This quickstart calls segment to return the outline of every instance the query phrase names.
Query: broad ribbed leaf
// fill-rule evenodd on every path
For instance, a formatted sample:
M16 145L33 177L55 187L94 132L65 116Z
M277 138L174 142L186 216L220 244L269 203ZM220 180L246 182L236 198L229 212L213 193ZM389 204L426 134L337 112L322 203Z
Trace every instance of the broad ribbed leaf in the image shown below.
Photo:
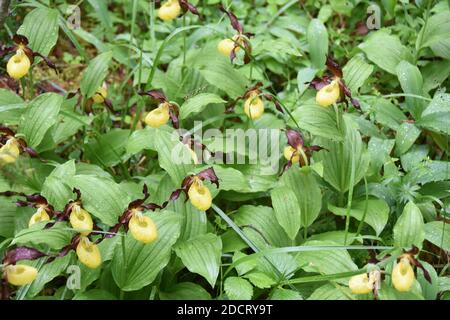
M373 66L367 63L362 56L356 55L344 66L343 71L344 79L346 84L355 95L359 89L369 77L373 71Z
M157 226L158 234L158 239L154 242L150 244L144 244L137 241L129 233L125 238L125 251L120 244L116 246L115 255L112 264L112 273L115 281L120 288L125 291L133 291L138 290L152 283L158 274L169 262L172 250L172 247L178 238L180 229L180 220L178 214L166 210L164 213L151 213L150 216L154 221Z
M80 85L81 94L87 98L92 97L101 86L107 74L110 61L112 57L112 52L106 52L99 55L91 61L87 67L84 72L81 80Z
M425 224L425 239L430 242L446 251L450 252L450 225L441 221L433 221Z
M321 208L322 200L321 190L314 176L314 174L311 170L299 169L294 166L285 173L283 175L280 181L281 184L286 186L289 189L293 191L297 199L301 214L301 224L303 227L307 227L313 223L318 216Z
M331 284L325 284L314 291L308 299L309 300L351 300L351 296L352 296L350 289L346 287L338 287L338 288Z
M329 183L337 190L341 192L347 191L350 187L350 182L353 169L354 171L354 184L356 185L363 177L368 169L369 161L369 155L359 133L354 127L354 125L349 117L345 117L346 136L343 143L328 141L320 139L318 143L327 149L319 152L314 155L315 161L323 161L324 169L324 179ZM354 167L351 166L354 161Z
M417 206L413 202L409 202L404 208L402 214L398 219L395 225L393 230L394 242L395 246L403 248L410 248L414 245L421 249L422 245L425 235L425 229L422 214Z
M214 288L219 271L221 257L222 245L221 238L214 234L209 233L181 242L174 248L177 255L190 272L199 274L205 278L212 287Z
M75 175L76 171L75 164L74 160L70 160L65 163L60 165L56 167L46 179L42 187L41 194L46 198L48 202L52 204L56 210L63 210L65 205L72 199L76 197L69 186L65 182L65 180Z
M70 243L70 239L74 236L74 232L65 229L69 228L67 224L61 223L56 224L51 228L47 229L43 229L47 222L41 222L33 225L30 228L24 229L17 233L11 244L30 245L43 245L47 246L52 249L58 250Z
M350 211L350 215L361 222L367 204L367 210L365 218L365 223L369 224L375 231L377 236L381 233L385 226L388 220L389 216L389 206L384 200L380 199L369 199L366 205L366 201L364 200L353 201L351 210ZM334 213L334 214L342 216L346 216L347 208L341 208L328 204L328 209Z
M159 298L162 300L210 300L211 296L203 287L198 284L190 282L183 282L173 285L169 290L159 291Z
M290 187L282 186L273 189L271 193L272 205L275 211L275 215L279 224L281 225L291 239L295 239L296 236L301 226L301 213L299 203L295 194Z
M34 51L46 56L49 54L56 43L58 38L58 20L59 14L57 10L48 8L41 8L43 7L35 9L31 12L27 14L22 25L16 33L26 36L29 42L28 46Z
M225 279L224 288L225 292L230 299L231 300L251 300L253 293L253 288L251 284L247 280L237 277L229 277Z
M437 132L441 132L450 135L450 94L442 93L437 93L433 99L423 112L420 118L416 123L417 125Z
M406 61L401 61L396 68L397 76L404 93L422 96L423 94L423 79L421 74L418 68L410 63ZM417 119L419 119L422 112L425 107L425 103L423 99L421 99L410 97L406 97L406 105L409 112Z
M113 181L109 179L101 177L88 175L76 175L68 180L69 185L80 190L82 195L83 206L86 210L99 219L104 223L108 225L114 225L117 221L118 218L126 208L129 202L128 195L121 190L120 186Z
M26 109L26 104L21 97L16 94L10 90L0 88L0 122L4 123L15 124L19 123L20 116Z
M1 220L0 227L0 236L6 238L12 237L14 235L14 231L16 215L16 211L17 207L13 200L13 199L5 197L0 197L0 222Z
M336 116L334 110L331 108L325 108L315 104L309 104L307 105L303 105L297 108L292 114L301 129L308 131L315 136L322 137L338 141L342 141L343 137L342 132L338 129L336 121Z
M28 106L26 111L21 118L18 131L24 135L29 146L34 148L38 146L43 139L48 130L56 123L58 114L63 101L63 97L54 93L46 93L39 96L32 101Z
M179 186L184 178L188 175L188 173L193 167L193 159L188 147L179 141L178 134L173 134L160 130L156 130L154 137L154 146L158 154L159 165L169 174L175 184Z
M400 61L405 60L412 63L413 57L410 51L407 47L403 46L399 38L396 36L388 34L384 29L370 34L366 41L359 45L361 49L371 61L386 71L392 74L396 74L396 68Z
M120 129L113 129L107 133L102 135L98 137L93 141L85 145L85 155L92 163L106 167L110 167L118 164L122 161L122 157L125 152L125 150L130 132L130 130Z
M195 114L201 112L207 105L211 104L224 103L225 101L219 96L215 94L211 93L202 93L193 97L188 100L181 106L180 117L182 119L188 118L191 114Z
M328 33L326 28L320 20L316 19L312 19L308 27L307 34L307 40L309 47L309 56L312 63L313 67L320 70L325 66L326 59L328 52Z

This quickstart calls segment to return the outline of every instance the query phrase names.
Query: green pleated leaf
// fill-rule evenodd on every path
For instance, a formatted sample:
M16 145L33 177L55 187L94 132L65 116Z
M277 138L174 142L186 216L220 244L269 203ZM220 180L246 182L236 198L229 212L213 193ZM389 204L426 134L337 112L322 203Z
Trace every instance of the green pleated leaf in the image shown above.
M49 54L56 43L58 38L58 22L59 14L57 10L53 9L40 7L27 14L22 25L16 33L26 36L29 42L28 46L34 51L46 56Z
M120 288L125 291L133 291L138 290L152 283L158 274L169 262L172 250L172 247L178 238L180 229L180 221L179 217L176 213L165 210L164 213L152 213L149 215L154 221L157 226L159 236L157 240L150 244L144 244L137 241L129 234L125 237L125 251L121 244L117 245L115 249L115 255L112 264L112 273L115 281Z
M54 93L46 93L39 96L29 103L26 111L21 118L18 132L23 134L29 146L33 148L37 147L43 139L48 130L56 123L58 114L63 101L63 97Z
M24 229L17 233L11 244L18 244L22 245L26 244L37 245L42 245L47 246L52 249L58 250L69 244L72 237L73 237L74 233L73 231L67 230L68 226L66 223L60 223L56 224L51 228L47 229L43 229L47 222L33 224L30 228Z
M402 214L398 219L393 229L394 243L395 246L403 248L410 248L414 245L421 249L422 245L425 235L425 228L422 215L419 208L413 202L409 202L404 208Z
M337 287L331 284L325 284L314 291L308 299L309 300L351 300L351 296L352 296L350 289L346 287L344 287L337 285Z
M303 269L308 272L314 272L326 275L337 274L345 272L354 271L358 270L357 266L353 261L347 250L338 250L299 251L296 257L296 260L304 265ZM335 244L331 242L311 240L304 243L303 245L308 246L335 245ZM348 278L342 278L336 281L342 283L347 284Z
M275 211L275 215L279 224L281 225L291 239L295 239L296 236L301 226L301 211L296 195L291 188L284 186L278 187L272 190L271 194L272 204Z
M49 263L44 264L39 270L37 278L33 281L27 293L27 296L32 297L36 296L41 292L45 285L51 281L55 278L65 273L66 270L69 265L72 258L72 254L69 254L63 257L57 258L53 261Z
M382 69L392 74L396 74L396 68L400 61L405 60L409 62L413 62L413 57L410 51L407 47L403 46L399 38L396 36L388 34L385 30L380 30L373 33L370 33L367 40L361 44L359 46L369 59L370 60Z
M349 117L344 117L345 121L346 133L345 139L342 143L319 139L319 145L323 145L327 150L322 150L314 155L315 161L323 161L324 171L324 179L329 183L337 190L341 192L347 191L350 187L350 182L353 169L354 171L354 184L356 185L364 176L368 168L370 158L360 134ZM352 159L354 163L354 167L352 169Z
M197 284L190 282L183 282L173 285L169 290L159 291L159 298L162 300L210 300L211 296L203 287Z
M256 242L277 247L280 247L290 245L291 241L276 219L275 214L272 208L263 206L255 206L245 205L240 207L234 218L235 223L241 227L246 226L248 227L243 228L246 235ZM252 226L251 228L247 226Z
M344 79L346 84L355 95L359 89L369 77L372 73L374 69L372 65L368 64L361 55L356 55L344 66L343 71Z
M174 248L177 255L190 272L199 274L205 278L212 287L214 288L219 271L221 257L222 245L221 238L214 234L208 233L180 243Z
M309 86L309 82L314 78L317 72L317 70L313 68L307 67L299 69L297 76L297 83L300 96L304 93Z
M286 186L286 187L294 192L301 214L301 224L303 227L307 227L313 223L318 216L321 208L322 200L321 191L312 171L308 170L301 170L294 166L285 173L283 175L280 181L281 184Z
M388 220L390 211L388 204L384 200L380 199L369 199L366 204L365 198L364 200L353 201L351 210L350 211L350 215L361 222L365 210L367 205L367 210L365 218L365 223L369 224L375 231L377 236L381 233L385 226ZM334 214L342 216L346 216L347 208L341 208L328 204L328 209L334 213Z
M130 132L130 130L120 129L113 129L107 133L97 137L95 140L85 145L85 156L92 163L106 167L114 166L122 162L122 157L125 152L125 150Z
M52 204L56 210L63 210L65 205L72 199L76 197L69 186L65 182L65 180L75 175L76 171L75 164L74 160L70 160L63 164L57 166L45 180L44 185L43 183L41 194L46 198L48 202Z
M237 277L229 277L225 280L224 287L225 292L230 300L251 300L253 293L253 288L251 284L247 280Z
M21 97L17 95L13 92L11 90L0 88L0 122L4 123L13 124L18 124L22 114L26 109L26 104Z
M421 132L419 128L413 124L406 122L401 124L398 128L396 138L395 136L396 145L395 149L397 154L401 155L407 152L413 145L419 136Z
M418 68L410 63L406 61L402 61L397 65L396 70L397 76L404 93L408 94L412 94L422 96L423 94L423 79L421 74ZM422 112L425 107L425 100L411 97L406 97L406 104L407 108L416 119L419 119Z
M215 94L211 93L201 93L191 98L184 103L181 107L180 114L180 119L184 119L188 117L193 114L201 112L206 107L210 104L224 103L225 101L219 96Z
M146 149L150 149L154 150L155 148L154 140L155 134L158 129L150 128L152 127L148 127L143 129L139 129L133 132L128 139L126 147L126 153L129 155L133 155L138 153Z
M425 224L425 239L430 242L446 251L450 251L450 225L441 221L433 221Z
M275 288L272 292L271 291L270 300L303 300L302 296L296 291L291 290L282 288Z
M447 45L450 44L450 11L446 10L433 15L428 19L427 23L421 30L417 38L416 45L416 50L426 47L430 47L436 55L440 56L447 59L450 59L450 50ZM422 38L422 42L418 41ZM445 50L444 47L448 47Z
M0 236L6 238L12 237L14 234L15 223L17 206L11 198L4 197L0 197L0 222L1 220L0 227Z
M303 105L294 110L292 114L301 129L308 131L315 136L322 137L338 141L342 141L343 137L343 133L338 129L336 120L336 116L333 108L322 107L313 103L308 105Z
M322 69L325 65L326 59L328 52L328 33L326 28L324 24L320 20L316 19L312 19L308 26L307 33L307 40L309 47L309 56L313 66L316 69Z
M415 123L419 126L433 131L440 132L450 135L450 94L442 93L437 93L433 98L433 99L422 113L420 119Z
M159 165L169 174L175 184L179 186L184 178L188 175L188 173L193 167L193 163L192 156L187 146L180 142L179 139L178 134L173 134L160 130L156 130L154 137L154 146L158 154Z
M110 51L101 54L89 62L89 64L83 73L80 85L81 94L87 98L92 97L101 86L108 72L109 64L112 58L112 52Z
M127 194L123 192L118 184L109 179L97 176L85 175L76 175L68 179L68 183L72 188L75 187L81 191L82 196L83 206L86 210L99 219L104 223L108 225L114 225L119 217L125 209L130 201Z

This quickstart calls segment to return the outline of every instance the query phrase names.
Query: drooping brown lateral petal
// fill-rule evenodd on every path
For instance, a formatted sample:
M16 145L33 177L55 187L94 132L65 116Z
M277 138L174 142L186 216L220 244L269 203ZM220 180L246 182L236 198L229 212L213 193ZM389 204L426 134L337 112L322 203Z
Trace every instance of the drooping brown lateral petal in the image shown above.
M44 256L46 256L46 254L41 252L40 251L29 247L23 246L19 247L16 247L15 249L8 251L3 261L4 264L17 264L15 263L21 260L34 260Z
M163 92L159 90L150 90L148 91L142 91L138 93L139 95L144 96L148 96L162 103L167 101L167 99Z
M177 110L170 108L169 110L169 114L172 124L175 129L179 129L179 121L178 114Z
M275 107L279 112L284 113L284 111L281 105L278 101L278 100L273 97L272 95L268 94L264 94L265 99L266 99L271 102L274 103Z
M288 144L295 149L296 149L300 146L302 146L304 145L304 141L303 137L301 133L295 130L291 129L287 129L285 133L288 141Z
M225 13L229 17L231 24L231 25L235 31L236 30L239 33L243 33L243 28L241 24L239 22L236 16L231 11L227 11L223 6L222 4L219 4L219 10L220 10Z
M350 99L350 101L354 107L358 109L360 108L360 104L359 101L353 98L350 90L346 85L344 81L341 79L339 83L340 88L344 95Z
M58 72L56 65L47 57L37 52L33 52L33 55L34 57L37 56L43 59L47 66L54 70L57 74Z
M204 170L197 174L197 178L198 177L202 180L208 180L212 183L216 185L217 188L219 188L219 180L212 166L209 168Z
M339 64L330 57L332 56L327 56L326 63L328 70L336 77L342 78L343 77L343 73L341 68Z
M201 16L197 8L191 4L186 0L179 0L179 3L184 12L190 11L192 13L200 17L201 19Z
M14 51L15 51L16 47L15 46L7 47L0 46L0 57L1 57Z
M29 147L22 147L23 152L27 153L30 157L34 158L38 158L39 156L39 154L33 149Z

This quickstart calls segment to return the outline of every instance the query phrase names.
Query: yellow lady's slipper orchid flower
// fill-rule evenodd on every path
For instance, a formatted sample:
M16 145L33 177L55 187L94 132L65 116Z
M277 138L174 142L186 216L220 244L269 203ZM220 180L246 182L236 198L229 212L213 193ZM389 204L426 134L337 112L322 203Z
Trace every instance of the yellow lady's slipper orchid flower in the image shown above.
M415 279L414 271L407 257L403 257L398 263L396 263L392 271L392 283L395 289L401 292L405 292L410 290L412 286Z
M335 79L329 84L325 86L318 91L316 95L316 101L320 106L327 107L337 102L340 97L340 94L339 79Z
M27 74L30 68L31 64L30 60L23 50L19 48L16 52L16 54L12 56L9 60L7 64L7 72L11 78L18 80Z
M211 194L209 190L198 177L193 177L194 180L188 191L189 198L192 204L196 208L201 211L205 211L209 209L212 204L212 198Z
M49 221L50 219L50 217L46 211L44 207L39 207L36 212L37 213L33 214L29 221L29 222L28 226L30 227L36 223L43 221Z
M12 138L10 138L0 149L0 165L5 164L13 163L16 161L20 154L19 144L16 139Z
M153 242L157 239L158 235L157 229L156 225L150 217L144 216L141 212L136 210L133 215L128 224L130 232L135 239L145 244L148 244Z
M29 284L33 282L36 278L38 274L38 270L32 266L24 265L9 265L5 267L6 275L8 282L13 285L17 286L21 286Z
M167 103L162 103L155 109L149 112L145 118L144 122L148 125L154 128L157 128L165 124L169 121L170 117L169 108L169 104Z
M69 219L71 226L75 229L80 230L80 234L84 236L88 235L92 232L93 228L93 221L91 215L85 210L78 205L76 203L72 208L72 210Z
M158 12L158 16L161 20L166 21L170 21L174 19L180 14L181 10L178 0L169 0L163 4L162 5L159 9Z
M351 290L353 294L367 294L371 292L373 288L373 283L369 280L368 276L365 272L364 274L357 275L350 278L349 283L349 287Z
M89 268L94 269L100 266L102 262L101 254L99 249L97 245L91 242L88 238L83 236L80 240L77 246L76 251L79 260L85 265Z
M244 107L244 111L250 119L255 120L259 119L263 114L264 112L264 104L261 98L255 93L256 94L251 94L249 98L245 101Z

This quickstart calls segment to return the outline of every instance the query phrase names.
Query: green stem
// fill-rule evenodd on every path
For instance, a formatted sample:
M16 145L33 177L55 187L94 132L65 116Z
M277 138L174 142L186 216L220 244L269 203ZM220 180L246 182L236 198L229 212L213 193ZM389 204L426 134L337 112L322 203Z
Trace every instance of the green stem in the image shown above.
M357 229L356 236L359 236L362 230L363 225L365 221L366 216L368 209L368 196L369 198L368 187L367 179L364 175L365 193L365 203L363 215L361 220L359 224Z
M346 219L345 232L344 245L346 245L348 236L350 220L350 215L352 203L354 186L355 174L356 170L355 166L355 158L353 146L352 145L351 154L351 169L350 182L350 186L347 204Z

